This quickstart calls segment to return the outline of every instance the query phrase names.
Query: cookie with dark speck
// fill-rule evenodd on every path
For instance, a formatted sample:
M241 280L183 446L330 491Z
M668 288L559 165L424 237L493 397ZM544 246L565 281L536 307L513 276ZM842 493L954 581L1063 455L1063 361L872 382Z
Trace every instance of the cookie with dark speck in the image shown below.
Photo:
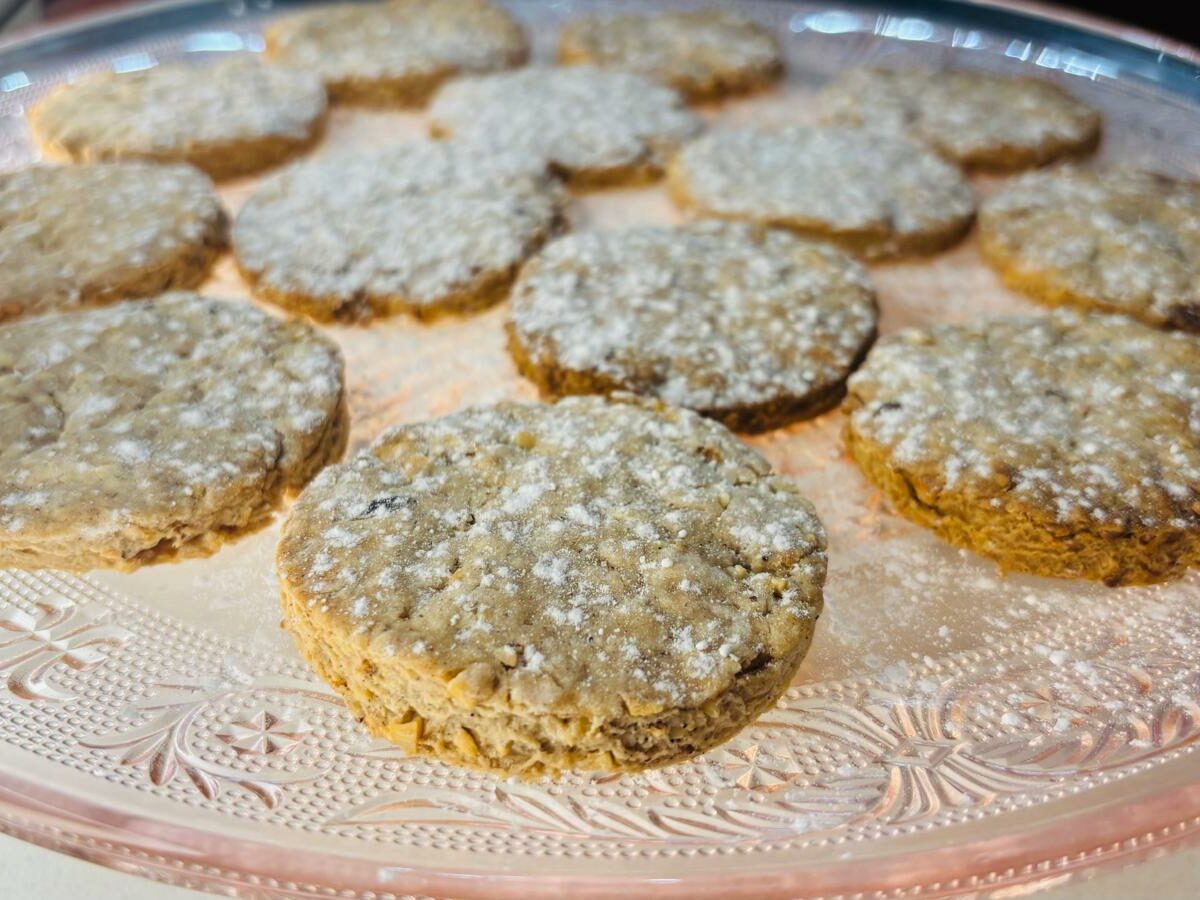
M227 541L267 523L285 495L296 492L344 447L347 426L341 356L337 346L303 322L278 320L245 301L224 302L183 292L66 315L39 317L0 328L0 514L0 567L132 570L149 563L210 554Z
M315 670L338 690L369 729L411 752L526 779L568 770L632 771L688 759L727 739L771 706L788 685L809 644L821 605L826 566L824 529L797 488L724 428L695 414L625 397L618 402L582 396L547 405L499 404L389 431L351 460L322 472L291 510L276 557L286 626Z
M508 344L519 369L547 394L606 393L623 389L699 411L738 431L762 431L817 414L836 404L844 393L845 379L866 353L875 336L877 313L874 293L863 266L832 246L804 240L789 233L742 223L706 221L679 228L645 227L570 235L551 244L524 267L513 292Z
M1007 569L1043 575L1103 581L1111 585L1150 583L1177 577L1200 562L1200 341L1193 336L1156 330L1126 318L1061 310L1049 316L1005 319L900 332L881 341L849 382L847 444L851 455L901 514L930 528L950 543L978 551Z

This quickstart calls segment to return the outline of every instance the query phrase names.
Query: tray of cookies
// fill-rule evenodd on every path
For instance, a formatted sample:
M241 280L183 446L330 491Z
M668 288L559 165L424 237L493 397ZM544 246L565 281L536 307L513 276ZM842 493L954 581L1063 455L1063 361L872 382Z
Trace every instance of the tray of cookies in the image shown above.
M1200 53L1051 9L944 2L413 0L352 4L186 0L124 9L0 42L0 830L156 880L248 897L599 897L650 891L679 897L1013 896L1166 850L1200 831L1200 295Z

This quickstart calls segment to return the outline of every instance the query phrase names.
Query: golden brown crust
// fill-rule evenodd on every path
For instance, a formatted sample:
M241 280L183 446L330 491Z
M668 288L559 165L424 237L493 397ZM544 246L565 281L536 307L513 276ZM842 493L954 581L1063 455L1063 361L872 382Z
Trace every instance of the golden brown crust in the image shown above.
M276 23L265 32L267 54L280 62L319 74L333 102L378 107L416 107L425 105L441 83L459 74L508 68L525 64L529 55L528 42L520 25L503 9L485 0L392 0L386 3L335 5L301 13Z
M850 383L846 440L849 453L901 514L930 528L952 544L977 550L1009 569L1056 577L1084 578L1114 585L1150 583L1175 578L1200 561L1200 459L1196 455L1195 424L1200 403L1200 350L1189 336L1164 334L1123 318L1061 312L1049 317L990 321L985 324L906 331L880 343Z
M582 17L569 23L559 35L558 62L568 65L591 65L621 69L649 77L671 86L692 102L707 102L763 89L779 79L785 73L782 52L773 34L767 28L728 10L709 9L678 13L634 14Z
M1013 182L984 202L980 212L979 245L984 258L1010 287L1051 306L1068 306L1131 315L1151 325L1200 332L1200 184L1132 170L1083 170L1065 169L1031 174Z
M675 228L645 227L570 235L551 244L523 268L512 296L508 348L519 370L549 396L630 391L702 413L737 431L763 431L831 409L844 394L844 383L874 340L877 312L873 289L863 266L827 244L805 241L785 231L711 220Z
M341 356L336 346L299 320L281 321L244 302L223 302L181 293L64 316L41 317L0 329L0 403L9 413L0 423L0 566L49 567L78 571L101 567L129 571L146 564L210 554L230 540L267 524L285 496L295 493L345 448L348 426Z
M50 158L78 162L99 162L128 159L189 163L218 181L256 173L310 149L322 136L326 120L326 95L319 81L310 75L237 54L201 70L192 65L170 64L131 73L103 72L56 89L29 112L30 125L37 143Z
M935 253L960 241L974 220L974 197L971 187L959 171L916 142L856 129L794 127L783 130L716 130L684 146L667 167L667 190L677 206L698 215L756 222L832 242L865 259L884 259Z
M0 321L94 305L198 286L227 245L228 220L213 186L203 174L189 167L123 163L72 167L40 166L0 176Z
M868 127L888 133L908 134L927 143L951 161L974 169L1003 172L1045 165L1056 160L1086 155L1095 150L1101 136L1101 115L1056 84L1043 79L1011 76L973 70L859 68L846 71L816 98L826 122Z
M685 759L728 737L779 697L811 641L825 573L824 533L810 505L758 456L714 422L627 396L617 402L575 397L553 405L477 407L440 420L394 429L350 461L319 476L292 509L277 555L285 620L304 655L372 730L410 751L525 778L575 769L630 771Z

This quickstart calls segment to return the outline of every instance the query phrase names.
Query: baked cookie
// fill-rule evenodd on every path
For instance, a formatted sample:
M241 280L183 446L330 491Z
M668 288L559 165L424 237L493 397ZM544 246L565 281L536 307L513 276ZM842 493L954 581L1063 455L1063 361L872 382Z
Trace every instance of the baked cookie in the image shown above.
M1093 171L1065 170L1032 173L1006 186L981 206L979 236L982 253L1008 285L1050 305L1066 304L1128 314L1153 325L1200 331L1200 183L1178 181L1162 176L1125 170Z
M960 171L918 142L859 129L794 126L778 130L716 130L686 145L672 161L668 173L668 186L676 204L704 215L751 220L834 241L865 258L881 258L933 252L955 243L970 226L974 212L974 193Z
M1154 330L1126 318L1060 311L1050 316L992 320L969 325L904 331L881 341L849 382L847 444L851 455L902 515L930 528L950 543L976 550L1008 569L1043 575L1098 580L1112 585L1150 583L1172 578L1200 562L1200 343L1191 336Z
M34 136L45 152L53 157L81 162L129 159L190 163L217 179L247 175L273 165L309 147L320 137L326 114L326 94L318 78L311 73L265 64L249 54L236 54L204 68L189 64L167 64L129 73L104 72L59 88L30 110L30 123Z
M559 60L567 64L588 64L634 72L669 85L694 102L710 100L763 88L783 75L785 62L779 44L771 30L739 14L720 9L690 11L581 17L569 23L560 36Z
M120 163L62 167L38 167L0 176L0 320L159 293L167 289L193 287L203 281L226 242L227 220L210 180L189 166Z
M626 397L617 402L586 396L548 405L500 404L389 431L350 461L321 474L290 511L277 556L285 625L317 672L340 692L369 729L411 752L527 778L569 769L626 771L667 764L698 754L728 738L770 706L786 688L810 642L820 608L826 567L824 531L812 508L795 487L725 429L694 414Z
M231 538L266 524L285 493L295 492L344 447L346 424L341 355L334 344L300 321L279 321L247 303L217 301L184 292L62 316L47 316L0 327L0 525L0 567L133 570L145 564L210 554Z
M524 64L528 56L528 45L522 28L505 11L484 0L392 0L386 3L334 5L317 9L282 20L266 30L267 53L277 61L320 75L333 101L360 104L422 106L443 81L459 73L492 71Z
M577 184L597 186L649 180L660 176L670 154L685 140L701 131L701 120L686 109L680 96L673 90L633 74L581 66L569 68L528 68L513 72L458 79L439 90L431 106L432 125L435 136L465 138L521 150L543 158Z
M295 166L266 180L243 207L233 226L233 247L241 271L261 297L322 320L360 320L404 310L421 317L480 309L503 299L521 262L562 226L567 196L560 182L546 172L544 161L517 152L449 142L404 144L382 152L336 156Z
M878 308L864 267L831 246L806 241L789 233L742 223L704 221L681 228L645 227L571 235L553 243L524 267L513 292L508 345L520 371L548 394L608 393L619 389L652 395L670 404L690 408L739 431L762 431L827 410L843 397L846 378L864 356L875 335Z
M1053 83L1035 78L1009 76L970 70L902 69L862 68L846 72L822 91L817 101L827 122L853 126L867 126L894 133L906 133L931 145L949 159L964 166L1003 171L1038 166L1064 157L1085 155L1096 148L1101 132L1101 114Z

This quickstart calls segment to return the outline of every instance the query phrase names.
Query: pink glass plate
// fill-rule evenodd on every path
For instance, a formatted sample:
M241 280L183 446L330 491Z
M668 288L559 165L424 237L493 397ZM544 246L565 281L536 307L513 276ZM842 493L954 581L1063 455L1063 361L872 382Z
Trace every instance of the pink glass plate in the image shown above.
M1078 583L1010 576L891 515L841 452L839 412L752 441L812 496L830 530L832 563L825 610L810 657L782 702L736 739L693 762L638 776L569 778L559 783L516 784L414 758L368 736L280 634L271 559L277 529L252 535L208 560L80 578L49 572L0 571L0 830L143 876L247 897L538 897L626 895L653 886L665 895L839 897L1013 896L1172 846L1200 832L1200 576L1165 587L1113 590ZM811 88L846 66L887 58L1030 72L1059 81L1106 111L1108 129L1101 157L1200 178L1200 91L1195 58L1145 35L1079 30L1067 18L933 1L892 5L755 2L738 6L778 28L792 62L787 86L705 112L715 121L756 123L804 119ZM168 59L261 49L260 27L274 8L207 1L147 7L0 44L0 170L33 160L23 110L51 85L97 67L140 68ZM385 426L504 397L534 398L503 352L503 307L473 318L425 327L400 317L365 329L332 328L349 361L357 444ZM969 241L934 260L874 267L888 331L902 325L1034 310L1000 286ZM421 115L337 110L321 153L418 138L425 130ZM576 228L677 220L659 189L586 194L576 199ZM581 11L651 4L526 1L514 4L547 59L560 23ZM227 259L208 286L214 295L247 295ZM235 182L222 192L235 210L253 184Z

